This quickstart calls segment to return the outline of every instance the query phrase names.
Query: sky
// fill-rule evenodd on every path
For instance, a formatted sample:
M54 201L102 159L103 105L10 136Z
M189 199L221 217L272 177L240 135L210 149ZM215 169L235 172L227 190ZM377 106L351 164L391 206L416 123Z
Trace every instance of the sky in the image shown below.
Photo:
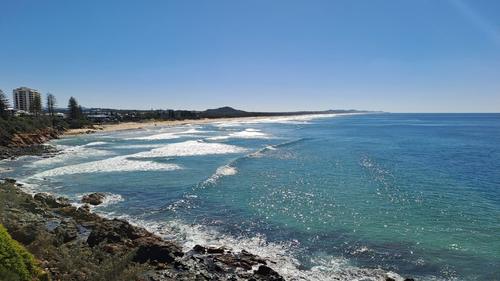
M500 112L500 1L496 0L299 0L180 0L110 1L92 0L78 1L0 0L0 89L10 96L14 88L26 86L54 94L60 107L66 107L69 96L75 96L82 106L130 109L202 109L229 106L245 110L268 111L345 109L381 110L391 112Z

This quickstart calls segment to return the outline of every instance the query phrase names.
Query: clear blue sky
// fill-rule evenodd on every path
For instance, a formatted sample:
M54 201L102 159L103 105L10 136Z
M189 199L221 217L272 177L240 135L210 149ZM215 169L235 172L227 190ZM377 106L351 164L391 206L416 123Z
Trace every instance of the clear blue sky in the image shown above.
M227 105L248 110L308 110L338 108L349 108L403 112L500 112L500 0L356 0L334 1L250 0L106 1L0 0L0 88L10 95L14 87L27 86L55 94L60 106L66 106L69 96L75 96L82 105L121 108L166 108L203 109Z

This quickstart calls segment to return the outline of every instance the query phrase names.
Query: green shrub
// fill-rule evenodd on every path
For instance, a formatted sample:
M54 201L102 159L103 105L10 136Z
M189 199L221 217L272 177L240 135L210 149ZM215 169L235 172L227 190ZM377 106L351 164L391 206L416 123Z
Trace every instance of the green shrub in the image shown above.
M48 275L42 270L38 266L34 257L21 245L17 241L13 240L4 227L0 223L0 280L18 281L49 280Z

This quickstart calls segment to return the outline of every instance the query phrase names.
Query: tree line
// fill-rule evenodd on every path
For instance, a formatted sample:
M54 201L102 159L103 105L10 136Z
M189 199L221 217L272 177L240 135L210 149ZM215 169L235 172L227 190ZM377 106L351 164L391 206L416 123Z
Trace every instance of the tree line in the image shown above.
M39 119L49 117L51 120L53 126L57 125L63 128L69 127L70 128L80 128L88 124L84 115L82 108L74 97L69 98L65 119L61 120L57 120L60 118L56 118L56 114L57 98L49 92L46 97L46 115L43 114L44 112L40 95L36 95L33 101L30 105L29 111L33 114L32 119ZM4 120L11 120L16 118L9 109L9 101L3 91L0 89L0 118ZM22 116L25 118L31 116Z

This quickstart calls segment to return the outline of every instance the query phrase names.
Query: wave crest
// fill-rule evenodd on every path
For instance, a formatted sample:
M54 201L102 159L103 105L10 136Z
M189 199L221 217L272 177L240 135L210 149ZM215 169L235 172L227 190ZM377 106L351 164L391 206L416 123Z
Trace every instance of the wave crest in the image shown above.
M151 157L191 156L219 154L244 153L242 152L248 151L244 148L233 145L224 144L216 143L210 143L204 142L200 140L193 140L189 141L168 144L162 147L158 148L145 152L141 152L134 155L136 157L150 158Z
M48 170L34 175L33 178L42 178L66 175L87 173L118 172L143 171L168 171L182 169L179 165L173 164L159 163L151 161L133 160L126 159L129 156L119 156L101 160L60 167Z

